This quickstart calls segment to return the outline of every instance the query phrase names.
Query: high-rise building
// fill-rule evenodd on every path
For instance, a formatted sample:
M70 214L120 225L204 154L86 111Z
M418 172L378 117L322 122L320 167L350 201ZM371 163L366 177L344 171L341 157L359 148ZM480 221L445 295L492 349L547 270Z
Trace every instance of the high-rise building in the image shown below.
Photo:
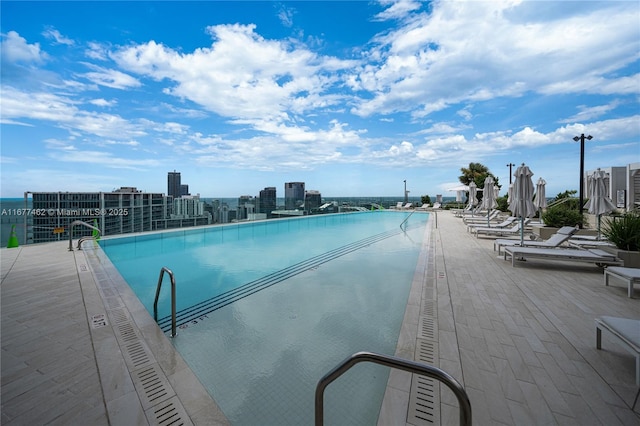
M205 214L199 216L171 218L173 199L161 193L145 193L133 187L123 187L112 192L25 192L25 206L30 195L33 209L39 215L25 215L25 240L29 243L39 243L69 239L69 234L72 223L79 220L98 227L104 236L211 224L211 215ZM73 229L73 238L92 235L92 229L77 224Z
M259 208L258 213L265 213L267 218L272 218L272 212L276 210L277 207L276 202L276 187L266 187L260 191L258 203Z
M289 182L285 184L285 210L294 210L300 207L304 203L305 191L305 182Z
M316 190L310 190L305 192L305 198L304 207L305 211L310 212L313 210L317 210L322 204L322 197L320 192Z
M112 192L25 192L25 200L31 193L33 210L43 213L28 219L31 223L25 223L28 235L26 241L36 243L68 239L71 224L78 219L92 225L97 224L103 235L109 235L157 230L157 223L167 219L171 208L167 197L160 193L145 193L132 187L124 187ZM73 230L73 238L92 234L92 229L82 226L76 226Z
M175 199L181 197L182 193L181 176L180 172L176 172L175 170L172 172L168 172L168 178L167 195L172 197Z
M238 202L236 220L244 220L248 219L250 215L254 214L255 210L255 201L254 197L248 195L244 195L239 197Z
M189 185L187 184L181 184L180 187L180 196L190 196L189 189Z
M197 196L184 196L173 200L173 212L171 215L171 219L183 219L200 217L210 215L210 212L205 212L204 206L205 202L201 201L199 195Z

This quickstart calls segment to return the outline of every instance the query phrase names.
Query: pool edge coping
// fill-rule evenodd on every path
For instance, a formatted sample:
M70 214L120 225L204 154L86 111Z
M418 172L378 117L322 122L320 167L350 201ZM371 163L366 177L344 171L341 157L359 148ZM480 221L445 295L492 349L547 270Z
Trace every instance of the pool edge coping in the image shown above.
M153 409L167 402L171 403L178 412L182 411L194 425L229 425L230 423L216 402L210 395L148 312L104 252L99 245L91 246L85 242L82 251L76 251L76 261L82 286L100 299L107 318L107 326L91 330L91 336L94 347L106 405L111 424L120 424L112 420L121 418L123 411L129 413L137 411L136 418L141 421L143 414L149 424L156 424L153 418ZM135 334L140 340L134 343L137 356L146 350L150 353L149 362L141 367L152 368L157 378L166 388L168 397L154 405L150 404L136 376L137 366L132 364L131 354L127 360L127 341L131 341L131 334ZM90 270L90 277L81 271L79 259L84 259ZM130 320L119 323L114 311ZM119 327L126 329L127 336L119 335ZM119 376L121 383L114 383L113 373ZM133 391L141 404L132 401ZM121 356L114 358L115 352ZM114 387L122 388L117 391ZM114 362L120 365L114 366Z

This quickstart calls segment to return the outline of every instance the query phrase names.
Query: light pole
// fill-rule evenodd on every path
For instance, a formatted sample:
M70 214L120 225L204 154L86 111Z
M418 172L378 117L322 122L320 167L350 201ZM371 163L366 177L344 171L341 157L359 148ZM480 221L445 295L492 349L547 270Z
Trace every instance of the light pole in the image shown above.
M512 163L507 164L507 166L508 168L509 166L509 183L512 184L512 167L516 165Z
M404 200L405 206L408 202L408 193L406 187L406 180L404 180Z
M584 133L579 136L576 136L572 139L577 142L580 141L580 173L579 196L579 204L578 209L579 213L582 213L584 201L583 199L584 197L584 147L585 139L590 140L593 138L591 135L585 136ZM582 226L579 227L582 228Z

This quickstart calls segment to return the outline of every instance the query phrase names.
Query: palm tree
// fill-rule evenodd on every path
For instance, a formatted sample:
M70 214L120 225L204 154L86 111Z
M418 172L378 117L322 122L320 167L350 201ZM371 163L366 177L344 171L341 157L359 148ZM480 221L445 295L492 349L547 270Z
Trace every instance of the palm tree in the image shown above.
M498 178L491 173L487 167L480 163L475 163L471 162L468 167L463 167L459 170L461 170L462 174L459 178L460 182L465 185L469 185L473 180L478 188L483 188L485 179L490 175L494 180L494 185L499 187ZM481 201L483 192L479 192L478 197Z

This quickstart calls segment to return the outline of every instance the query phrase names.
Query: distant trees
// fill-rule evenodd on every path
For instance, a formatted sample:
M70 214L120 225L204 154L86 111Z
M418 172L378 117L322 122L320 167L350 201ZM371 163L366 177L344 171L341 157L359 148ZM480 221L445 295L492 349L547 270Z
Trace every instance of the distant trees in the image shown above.
M431 200L429 195L423 195L422 194L421 199L422 204L430 205L431 204Z

